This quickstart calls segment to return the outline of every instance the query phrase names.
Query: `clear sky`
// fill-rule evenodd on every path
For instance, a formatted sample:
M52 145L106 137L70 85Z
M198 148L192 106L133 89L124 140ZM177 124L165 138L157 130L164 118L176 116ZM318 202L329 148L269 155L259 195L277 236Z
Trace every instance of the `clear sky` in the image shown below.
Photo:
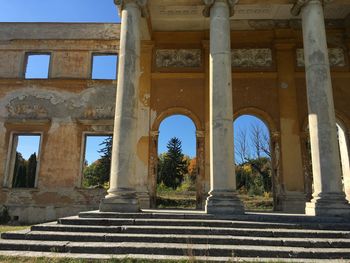
M0 22L108 22L112 23L120 21L117 10L113 0L0 0Z
M0 22L102 22L115 23L120 22L117 9L113 0L0 0ZM160 127L159 146L158 153L166 152L166 145L170 138L177 137L181 139L184 154L195 157L195 127L192 121L188 117L178 115L169 117L162 122ZM87 149L88 149L86 158L90 164L99 157L97 150L101 148L100 144L103 139L96 137L89 140ZM20 143L19 149L26 157L33 153L33 150L37 144L37 138L26 137ZM261 123L256 118L248 117L241 117L235 123L235 131L245 127L249 127L251 123ZM112 60L108 60L102 68L106 68L106 72L98 72L104 76L114 74L116 68L111 64L116 63ZM35 61L33 71L29 73L29 77L33 74L37 73L35 69L46 63L44 58L40 61Z

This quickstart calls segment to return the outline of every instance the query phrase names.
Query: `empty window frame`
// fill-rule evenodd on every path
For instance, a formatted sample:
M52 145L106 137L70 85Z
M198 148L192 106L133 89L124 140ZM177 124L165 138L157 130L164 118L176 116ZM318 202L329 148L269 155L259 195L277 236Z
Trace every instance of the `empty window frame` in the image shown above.
M93 54L92 57L92 79L99 80L116 80L117 76L118 61L118 57L117 54Z
M112 134L84 134L84 151L83 155L82 180L82 188L108 188L109 184L110 169L111 163L112 139Z
M13 134L11 144L11 151L9 167L9 174L8 178L10 178L9 183L11 187L16 188L32 188L36 187L37 181L37 175L39 170L40 156L41 134Z
M24 73L25 79L48 79L49 77L50 65L51 55L48 53L28 53L27 55L26 53L25 74Z

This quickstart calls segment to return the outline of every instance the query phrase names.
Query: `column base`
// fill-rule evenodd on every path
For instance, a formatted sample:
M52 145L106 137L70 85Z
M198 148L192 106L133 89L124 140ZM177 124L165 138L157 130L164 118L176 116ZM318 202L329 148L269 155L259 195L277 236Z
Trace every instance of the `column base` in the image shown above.
M137 196L139 201L140 207L142 209L150 209L150 197L148 193L149 192L137 192Z
M129 189L120 189L120 188L116 190L118 191L114 191L110 193L103 199L101 201L99 208L100 212L121 212L130 213L139 212L140 210L140 205L137 196L135 192Z
M282 212L297 214L304 214L305 212L305 208L306 198L305 194L301 192L287 191L286 193L281 196L281 203L280 207Z
M305 211L306 215L319 216L327 216L350 217L350 206L349 202L345 199L345 195L336 193L332 194L327 193L329 194L325 195L319 196L313 198L311 201L306 203Z
M243 204L239 198L238 197L236 192L234 191L210 191L208 197L206 201L206 213L210 214L227 215L244 214L244 208Z

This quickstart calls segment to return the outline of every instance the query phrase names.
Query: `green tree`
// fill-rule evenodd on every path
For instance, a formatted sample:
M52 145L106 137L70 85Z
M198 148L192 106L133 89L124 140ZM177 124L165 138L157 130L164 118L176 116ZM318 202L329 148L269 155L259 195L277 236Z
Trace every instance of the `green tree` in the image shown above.
M28 160L27 165L27 183L26 187L28 187L30 188L35 186L35 179L36 175L37 161L36 153L33 153Z
M84 167L83 174L84 174L83 187L102 187L106 185L109 181L110 171L111 165L112 143L112 136L108 136L100 145L104 145L102 149L98 151L101 155L99 159L90 165Z
M26 187L26 167L25 160L20 152L16 152L15 166L14 170L13 179L13 186L14 188L21 187Z
M164 154L159 156L158 169L157 183L159 184L163 182L165 186L175 189L182 183L183 176L188 173L188 163L183 154L182 151L181 141L178 138L174 137L169 140L167 147L168 151Z

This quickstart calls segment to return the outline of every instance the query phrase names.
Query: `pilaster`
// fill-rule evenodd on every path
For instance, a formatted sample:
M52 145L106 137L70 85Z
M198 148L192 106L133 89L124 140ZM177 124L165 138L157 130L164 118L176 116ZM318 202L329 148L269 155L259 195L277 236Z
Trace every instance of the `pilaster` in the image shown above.
M281 156L284 192L281 197L281 208L283 212L300 213L304 213L305 204L304 183L302 168L302 158L300 140L299 134L300 134L296 88L295 80L294 76L295 66L293 62L295 54L295 43L293 39L277 39L275 42L276 55L277 59L278 81L279 106L280 110L280 123L281 149Z

